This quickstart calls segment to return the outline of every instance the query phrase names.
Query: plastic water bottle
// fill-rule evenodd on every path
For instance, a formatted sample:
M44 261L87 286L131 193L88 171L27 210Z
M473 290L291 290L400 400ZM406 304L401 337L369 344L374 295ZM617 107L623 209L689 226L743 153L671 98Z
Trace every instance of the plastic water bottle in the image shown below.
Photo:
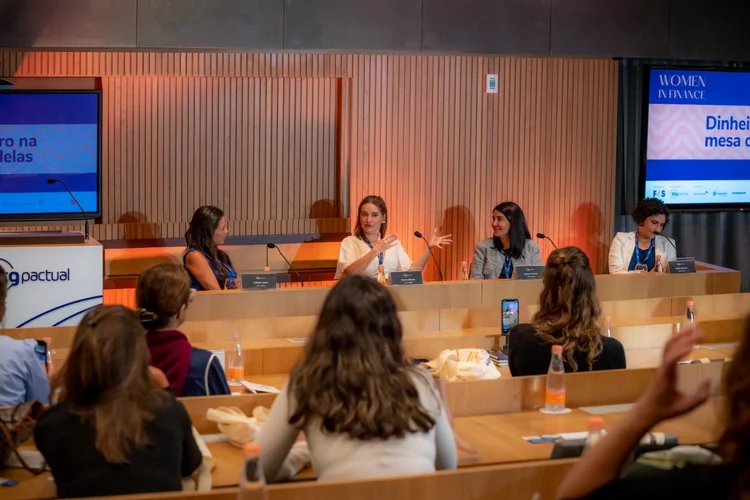
M694 301L689 299L686 303L686 312L681 324L679 331L683 331L689 327L694 327L696 322L696 318L694 308Z
M379 264L378 269L378 276L377 281L382 284L385 285L387 284L387 280L384 269L384 265L383 264Z
M584 448L583 453L585 453L594 446L603 438L604 434L603 426L604 424L602 417L596 416L591 416L588 420L588 434Z
M611 317L609 316L605 316L604 318L604 322L603 326L602 335L606 337L611 337Z
M545 402L545 411L552 413L562 412L565 408L566 401L565 374L562 356L562 345L553 345L551 358L547 376L547 380Z
M53 356L54 352L51 345L52 341L51 337L43 337L43 339L46 343L47 347L47 352L45 353L46 357L46 372L50 373L54 372Z
M238 496L238 500L268 500L268 495L266 485L260 462L261 449L259 445L255 443L249 443L244 446L243 451L245 456L245 460L240 477Z
M468 270L468 262L466 261L462 261L461 264L461 270L460 268L461 274L461 280L467 280L469 279Z
M229 353L227 364L228 377L230 385L237 386L241 385L240 381L244 380L245 361L239 333L235 332L233 336L233 345Z

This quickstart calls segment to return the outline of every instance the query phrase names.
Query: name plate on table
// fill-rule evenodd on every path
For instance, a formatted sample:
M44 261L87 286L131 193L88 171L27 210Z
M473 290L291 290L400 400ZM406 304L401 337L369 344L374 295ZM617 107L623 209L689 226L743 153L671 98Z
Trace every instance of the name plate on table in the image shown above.
M242 283L243 289L277 289L277 278L276 274L270 273L258 273L256 274L242 274Z
M678 258L674 261L670 261L668 264L670 274L683 274L696 273L696 265L695 258L691 257L685 257L683 258Z
M515 269L517 279L522 280L529 280L542 279L545 268L545 266L517 266Z
M395 286L400 285L410 285L423 284L423 277L421 271L394 271L390 273L389 280L391 284Z

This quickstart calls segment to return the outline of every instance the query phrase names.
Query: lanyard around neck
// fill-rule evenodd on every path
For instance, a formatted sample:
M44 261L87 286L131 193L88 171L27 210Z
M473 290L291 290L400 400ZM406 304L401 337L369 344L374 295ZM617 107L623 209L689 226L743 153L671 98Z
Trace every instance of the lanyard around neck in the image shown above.
M640 264L646 263L650 257L655 247L655 238L652 238L650 244L648 251L644 259L642 261L640 256L641 252L638 242L638 236L636 233L635 238L636 262Z
M504 275L507 280L511 277L512 259L506 254L504 250L500 250L500 253L504 256L503 271L503 275Z
M361 238L372 250L374 248L372 244L369 240L364 234ZM384 261L384 253L380 252L378 256L379 264L379 265L383 265Z

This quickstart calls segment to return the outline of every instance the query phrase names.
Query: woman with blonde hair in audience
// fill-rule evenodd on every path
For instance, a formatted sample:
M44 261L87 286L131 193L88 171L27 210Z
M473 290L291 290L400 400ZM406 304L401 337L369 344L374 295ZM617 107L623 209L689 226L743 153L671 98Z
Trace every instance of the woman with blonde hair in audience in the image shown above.
M228 255L218 247L225 242L228 232L228 223L223 211L219 208L214 206L202 206L195 211L185 234L187 248L183 256L183 264L189 275L192 288L200 291L205 290L220 290L225 288L226 279L236 279L238 275Z
M142 324L147 331L146 338L150 354L151 364L163 372L169 381L172 391L177 397L219 395L229 395L230 391L224 371L217 357L209 351L193 347L186 336L178 330L185 321L189 306L193 299L194 290L191 290L189 277L182 267L173 263L161 263L146 269L139 277L136 289L136 303Z
M618 340L601 335L601 309L596 293L595 279L587 256L577 247L567 247L553 251L548 258L543 278L543 289L540 295L538 311L534 314L531 324L521 324L512 329L508 340L509 348L509 368L513 376L538 375L548 372L551 355L551 347L557 344L562 345L562 354L566 372L617 369L626 369L625 353L622 345Z
M77 329L67 359L52 387L59 390L57 402L37 420L34 435L35 443L51 469L59 497L86 497L170 491L180 491L182 478L191 475L201 463L202 456L193 437L190 419L184 407L154 377L148 363L149 355L143 329L136 314L123 306L103 306L86 313Z
M0 335L0 406L15 406L21 403L33 401L39 401L46 404L49 400L50 390L48 376L50 375L48 367L37 355L35 350L37 343L34 339L18 340L5 335ZM8 277L3 267L0 265L0 322L2 322L5 314L8 289Z
M330 480L415 474L457 467L457 454L452 430L440 397L429 373L421 367L413 366L406 356L402 345L402 327L396 312L396 305L388 290L371 278L355 275L342 279L328 294L313 332L307 343L304 355L291 372L289 381L277 397L257 440L262 450L261 463L268 481L276 481L283 462L301 430L306 434L314 467L320 480Z

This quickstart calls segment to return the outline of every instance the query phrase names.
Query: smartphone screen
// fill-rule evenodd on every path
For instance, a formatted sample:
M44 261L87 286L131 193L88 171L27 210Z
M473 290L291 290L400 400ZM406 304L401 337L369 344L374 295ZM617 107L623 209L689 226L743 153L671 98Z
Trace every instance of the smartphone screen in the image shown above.
M47 355L48 349L46 341L42 340L37 340L37 345L35 348L35 353L42 363L46 366L48 362Z
M519 303L518 299L502 299L502 334L508 336L512 328L519 324Z

